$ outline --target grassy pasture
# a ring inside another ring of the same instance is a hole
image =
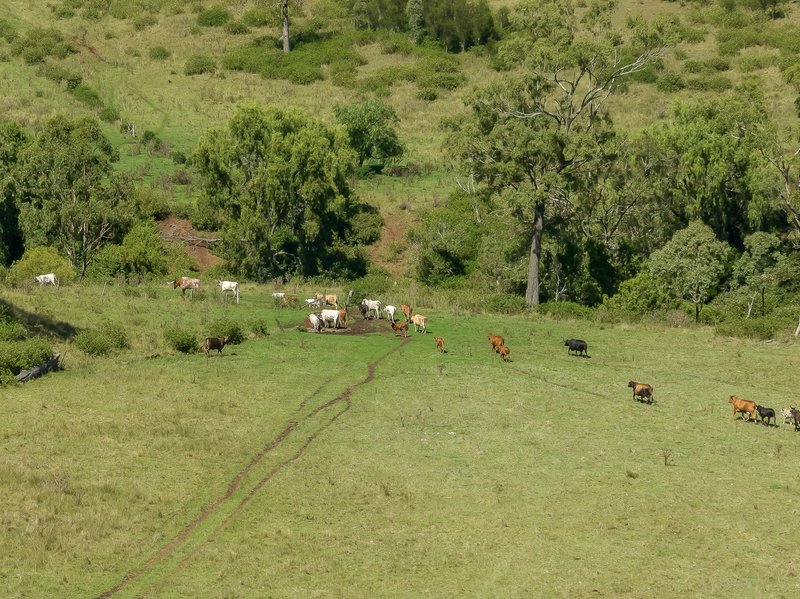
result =
[[[202,300],[184,301],[171,288],[138,295],[117,287],[77,286],[2,292],[4,299],[31,314],[85,328],[104,318],[124,325],[132,347],[107,358],[88,358],[67,341],[58,342],[68,369],[18,388],[3,389],[4,421],[0,459],[0,489],[4,498],[0,544],[0,588],[4,597],[91,597],[116,588],[115,597],[504,596],[659,596],[790,597],[798,592],[798,492],[795,462],[800,440],[789,425],[766,427],[733,419],[727,397],[735,393],[776,408],[796,402],[800,356],[797,345],[756,343],[719,337],[702,328],[678,329],[449,313],[420,307],[431,319],[430,334],[403,342],[388,332],[364,336],[303,333],[288,325],[299,323],[305,311],[273,308],[268,289],[245,285],[238,307],[207,289]],[[220,316],[236,319],[247,331],[255,319],[268,323],[269,335],[226,348],[222,357],[175,355],[165,347],[162,329],[178,322],[199,332]],[[626,384],[631,378],[653,384],[657,402],[651,406],[633,402]],[[488,347],[486,331],[504,335],[514,361],[505,365]],[[588,340],[591,359],[568,356],[562,339],[574,336]],[[448,354],[436,353],[432,335],[444,336]]]

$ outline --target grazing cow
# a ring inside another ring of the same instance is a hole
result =
[[[374,310],[375,313],[375,318],[380,319],[381,302],[377,300],[370,300],[366,298],[362,300],[361,305],[366,307],[368,318]]]
[[[405,304],[401,304],[400,308],[406,320],[406,321],[410,321],[411,315],[412,310],[410,305],[403,303]]]
[[[504,345],[504,339],[502,336],[494,335],[493,333],[489,332],[487,336],[488,339],[491,344],[493,351],[498,352],[500,346]]]
[[[773,421],[773,424],[776,424],[776,415],[774,409],[758,405],[756,405],[756,409],[757,413],[761,420],[762,424],[769,424],[770,417]]]
[[[752,417],[755,421],[756,415],[756,405],[754,401],[746,400],[740,398],[734,395],[731,395],[729,401],[733,407],[733,414],[735,418],[737,413],[748,414],[748,420]]]
[[[218,279],[217,284],[221,289],[221,294],[224,296],[225,291],[231,291],[234,295],[236,299],[236,303],[238,304],[240,295],[239,290],[239,286],[238,282],[234,281],[219,281]]]
[[[564,342],[564,346],[568,346],[568,354],[573,351],[578,355],[583,355],[584,357],[588,357],[588,346],[586,342],[582,340],[576,339],[569,339]]]
[[[367,319],[369,316],[369,311],[367,307],[363,303],[359,305],[359,311],[363,319]]]
[[[411,317],[411,322],[413,323],[415,332],[422,332],[423,334],[427,333],[427,324],[428,318],[420,314],[416,314]]]
[[[318,315],[314,313],[310,313],[308,317],[310,323],[311,323],[313,331],[319,333],[322,325],[322,321]]]
[[[189,288],[191,297],[193,297],[193,289],[200,289],[200,281],[201,280],[184,276],[172,282],[174,289],[180,288],[182,292],[182,298],[185,299],[185,291]]]
[[[329,295],[325,295],[324,299],[325,305],[330,305],[336,307],[338,310],[339,306],[338,295],[334,294],[327,294]]]
[[[337,311],[339,312],[339,322],[342,327],[347,327],[348,321],[348,317],[346,308],[341,308]]]
[[[435,337],[435,342],[437,350],[442,353],[446,353],[446,351],[444,347],[444,341],[442,337]]]
[[[395,321],[390,323],[393,330],[396,332],[396,337],[402,333],[402,336],[408,337],[408,321],[401,322],[399,321]]]
[[[792,410],[793,409],[784,407],[780,410],[781,416],[782,416],[784,420],[784,424],[786,424],[792,422],[793,418],[792,414]]]
[[[224,337],[209,337],[204,340],[203,344],[203,348],[205,352],[208,358],[210,350],[217,350],[219,355],[220,355],[224,347],[228,342],[229,338],[226,336]]]
[[[320,312],[320,316],[322,320],[323,324],[327,328],[338,328],[340,320],[339,319],[340,317],[339,310],[325,309]]]
[[[796,431],[800,430],[800,410],[795,409],[797,408],[792,407],[791,410],[793,421],[794,426]]]
[[[507,362],[510,361],[510,350],[507,346],[503,345],[501,345],[498,350],[498,352],[500,355],[503,361]]]
[[[274,292],[273,291],[272,296],[276,301],[285,301],[285,296],[286,296],[285,292]]]
[[[396,307],[392,305],[386,305],[384,309],[388,317],[393,323],[395,320]]]
[[[51,284],[54,286],[58,286],[59,282],[57,276],[53,273],[47,273],[49,274],[44,274],[34,277],[34,281],[40,284],[40,285]]]
[[[633,399],[636,400],[637,398],[641,401],[648,401],[648,403],[652,403],[654,399],[653,396],[653,387],[648,384],[641,384],[634,381],[629,381],[628,387],[633,389]]]

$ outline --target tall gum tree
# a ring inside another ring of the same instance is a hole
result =
[[[530,231],[530,249],[525,299],[528,306],[538,304],[540,299],[542,242],[546,217],[555,210],[562,210],[579,185],[582,173],[608,157],[606,147],[615,137],[605,103],[625,78],[647,67],[659,58],[668,42],[673,22],[668,19],[650,24],[632,20],[627,41],[609,23],[616,4],[612,1],[597,1],[578,12],[578,2],[571,0],[527,0],[517,7],[511,17],[513,33],[500,45],[499,59],[510,72],[505,81],[476,93],[467,102],[470,111],[466,117],[453,123],[454,133],[448,140],[461,168],[504,200],[510,210]]]

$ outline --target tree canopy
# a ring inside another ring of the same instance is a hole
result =
[[[354,216],[365,209],[352,198],[350,179],[354,172],[356,158],[342,129],[329,127],[299,111],[247,104],[238,108],[226,127],[210,130],[201,137],[193,160],[201,178],[203,195],[200,202],[222,218],[222,252],[230,267],[244,276],[263,281],[272,277],[293,274],[308,276],[315,275],[325,268],[334,273],[354,275],[365,271],[365,260],[358,248],[347,243]]]
[[[373,98],[357,104],[334,106],[334,112],[338,121],[347,131],[351,147],[358,153],[358,165],[363,165],[366,159],[374,159],[380,161],[401,156],[404,150],[399,140],[394,127],[399,121],[395,110],[379,99]]]

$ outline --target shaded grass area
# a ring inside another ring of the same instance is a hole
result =
[[[713,336],[706,328],[667,329],[527,317],[453,316],[419,307],[430,319],[428,335],[416,335],[405,345],[389,333],[366,336],[314,335],[270,325],[269,336],[226,348],[221,358],[168,354],[160,330],[176,320],[201,329],[216,318],[298,322],[304,311],[272,308],[269,289],[245,286],[239,307],[207,293],[204,300],[184,301],[164,288],[135,298],[116,288],[87,287],[53,289],[59,294],[9,292],[9,301],[28,311],[50,313],[80,329],[100,316],[123,323],[132,347],[109,358],[87,359],[67,346],[67,370],[6,393],[0,481],[6,504],[0,575],[10,596],[95,596],[142,567],[230,488],[231,481],[290,425],[291,433],[240,479],[239,486],[171,552],[121,590],[118,596],[340,596],[343,588],[358,596],[460,595],[525,596],[793,596],[800,564],[790,551],[800,540],[796,528],[776,525],[784,517],[791,519],[799,490],[793,465],[800,438],[789,426],[767,427],[733,418],[726,398],[734,393],[775,408],[792,402],[800,360],[797,345],[755,343]],[[651,406],[632,401],[627,382],[632,379],[653,384],[657,403]],[[488,346],[486,331],[505,336],[513,361],[505,365]],[[591,359],[569,356],[562,340],[570,336],[588,340]],[[382,356],[375,379],[363,385],[369,364]],[[444,336],[449,353],[437,354],[432,336]]]

